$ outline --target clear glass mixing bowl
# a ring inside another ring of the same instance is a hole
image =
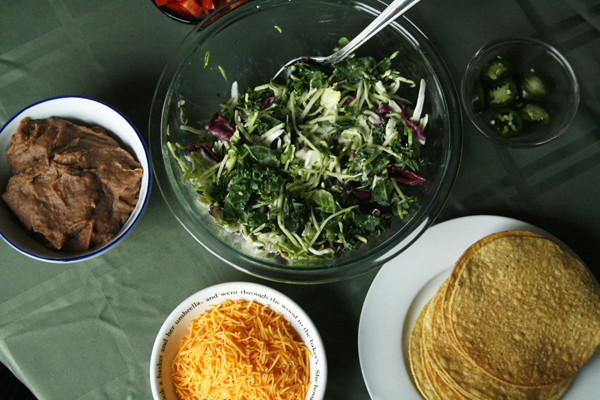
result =
[[[250,274],[275,281],[302,283],[328,282],[358,275],[381,265],[411,245],[434,221],[446,200],[458,169],[462,146],[461,115],[454,85],[442,59],[425,35],[406,18],[400,18],[381,31],[356,51],[356,57],[371,56],[378,60],[399,50],[395,65],[404,75],[417,81],[423,77],[427,84],[424,110],[430,118],[425,131],[427,141],[422,154],[428,159],[430,167],[425,177],[433,184],[433,188],[422,200],[420,208],[406,222],[396,220],[385,234],[370,238],[368,244],[330,260],[283,261],[274,257],[254,254],[245,244],[243,237],[227,231],[214,223],[206,208],[197,202],[195,190],[188,184],[182,183],[182,171],[166,146],[167,141],[186,143],[193,141],[189,134],[177,128],[181,123],[180,101],[184,99],[186,106],[185,118],[191,121],[206,121],[230,96],[232,82],[237,80],[240,90],[267,82],[285,62],[301,55],[328,55],[342,37],[352,38],[386,7],[385,3],[375,0],[281,0],[243,1],[227,13],[218,13],[193,29],[183,41],[162,74],[154,96],[149,124],[151,157],[158,184],[168,206],[181,224],[197,241],[216,256],[233,266]]]

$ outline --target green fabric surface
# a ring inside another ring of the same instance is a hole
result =
[[[168,313],[188,295],[215,283],[239,280],[259,282],[280,290],[298,302],[312,318],[323,336],[329,364],[327,399],[366,399],[370,397],[361,375],[357,345],[358,324],[363,301],[376,272],[333,284],[301,286],[274,283],[251,277],[227,265],[203,249],[175,220],[154,183],[148,209],[130,234],[111,251],[92,260],[68,265],[55,265],[34,261],[16,252],[4,242],[0,242],[0,359],[40,400],[151,399],[148,373],[150,353],[156,334]],[[600,212],[597,207],[600,196],[600,89],[600,3],[591,1],[463,1],[423,0],[407,14],[425,32],[444,57],[457,87],[466,64],[477,49],[488,42],[503,37],[534,36],[555,45],[568,58],[577,73],[581,87],[581,102],[576,119],[567,133],[555,141],[535,149],[518,150],[497,146],[478,133],[468,120],[464,120],[464,146],[462,164],[452,193],[438,221],[472,214],[496,214],[521,219],[549,231],[573,248],[596,274],[600,277]],[[27,105],[46,98],[62,95],[81,95],[95,98],[116,107],[136,125],[146,140],[149,110],[156,83],[170,54],[191,28],[163,16],[148,0],[112,0],[102,1],[56,0],[0,1],[0,125]]]

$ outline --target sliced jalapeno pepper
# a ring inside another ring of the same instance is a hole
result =
[[[511,69],[509,62],[501,56],[497,56],[484,65],[481,72],[481,76],[486,82],[491,83],[496,82],[510,75]]]
[[[535,103],[525,103],[520,109],[521,118],[525,121],[532,122],[543,122],[546,124],[550,124],[550,116],[546,109],[539,104]]]
[[[514,136],[520,132],[522,128],[522,119],[518,112],[512,109],[505,109],[495,113],[490,121],[490,124],[493,128],[500,136],[505,137],[510,137]]]
[[[514,102],[518,95],[518,89],[517,85],[514,80],[510,79],[504,79],[496,84],[490,88],[488,96],[490,106],[497,108],[500,107],[504,107],[508,106]]]
[[[539,101],[543,100],[547,94],[547,87],[545,82],[539,75],[534,72],[530,71],[522,75],[519,81],[520,86],[521,90],[521,94],[522,98],[526,100]]]

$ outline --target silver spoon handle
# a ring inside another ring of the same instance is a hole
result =
[[[329,61],[332,64],[343,59],[350,54],[357,48],[411,7],[421,0],[395,0],[387,6],[370,24],[345,46],[330,56]]]

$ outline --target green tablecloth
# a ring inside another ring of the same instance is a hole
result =
[[[188,295],[215,283],[237,280],[259,281],[290,295],[310,314],[323,336],[329,363],[328,399],[365,399],[369,396],[361,374],[357,346],[357,331],[363,300],[377,271],[338,283],[313,286],[300,286],[271,283],[247,276],[213,257],[188,235],[168,211],[156,185],[143,218],[127,238],[107,254],[89,261],[63,266],[33,261],[0,242],[0,359],[39,399],[146,399],[151,398],[148,375],[150,351],[157,332],[167,314]],[[442,54],[457,86],[469,58],[481,45],[500,37],[533,36],[555,45],[572,63],[581,83],[581,102],[575,121],[567,133],[555,141],[535,149],[515,150],[495,145],[478,134],[468,120],[464,122],[463,160],[456,184],[438,222],[463,215],[492,214],[508,216],[530,222],[554,234],[576,251],[598,277],[600,273],[600,184],[600,78],[600,4],[589,1],[474,1],[424,0],[408,12],[408,16],[427,34]],[[169,56],[191,27],[172,21],[160,13],[146,0],[107,0],[103,1],[49,0],[14,1],[0,0],[0,124],[24,107],[45,98],[61,95],[81,95],[96,98],[119,108],[147,137],[147,123],[154,87]]]

